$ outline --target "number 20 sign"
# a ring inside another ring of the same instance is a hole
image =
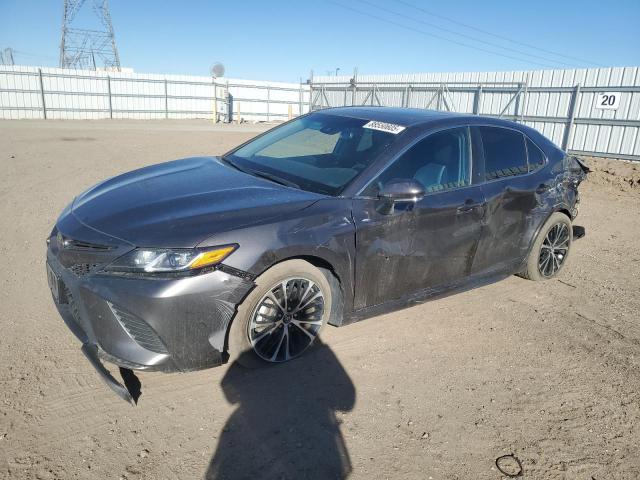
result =
[[[621,94],[616,92],[617,93],[608,92],[598,93],[596,99],[595,109],[606,109],[617,110],[619,106],[620,102],[620,98]]]

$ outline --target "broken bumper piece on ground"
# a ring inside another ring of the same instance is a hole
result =
[[[81,349],[83,353],[108,387],[115,392],[118,396],[132,405],[135,406],[140,395],[140,383],[132,370],[120,367],[120,370],[123,377],[124,385],[117,381],[106,367],[102,363],[98,356],[98,350],[96,345],[85,343]]]

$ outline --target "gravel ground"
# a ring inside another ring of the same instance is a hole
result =
[[[51,301],[44,272],[45,239],[58,213],[78,193],[102,179],[140,166],[181,157],[220,153],[265,129],[261,126],[215,126],[203,121],[4,121],[0,123],[0,158],[4,173],[0,179],[1,282],[0,301],[0,477],[49,479],[238,478],[251,472],[253,478],[307,478],[503,479],[493,463],[499,455],[513,454],[520,459],[527,479],[640,479],[640,295],[640,172],[638,164],[590,160],[595,171],[582,187],[583,199],[578,224],[586,226],[588,236],[575,243],[567,268],[557,280],[536,283],[513,277],[495,284],[341,328],[326,328],[322,346],[297,362],[261,371],[245,371],[233,366],[186,374],[142,373],[143,395],[134,409],[108,391],[81,354],[78,343],[64,325]]]

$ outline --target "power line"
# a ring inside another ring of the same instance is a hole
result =
[[[366,0],[357,0],[360,2],[394,15],[417,22],[442,31],[465,38],[494,47],[502,49],[523,55],[558,64],[567,67],[573,67],[574,65],[539,55],[508,47],[492,42],[487,41],[474,36],[469,35],[462,33],[419,19],[398,12],[375,4]]]
[[[542,67],[555,68],[553,65],[545,64],[531,60],[524,59],[486,49],[452,39],[416,28],[366,12],[341,4],[333,0],[327,0],[328,2],[340,7],[371,18],[387,23],[427,36],[450,42],[462,46],[494,55],[499,56],[520,62],[542,66]]]
[[[571,56],[543,48],[517,40],[467,24],[440,14],[432,12],[404,0],[394,0],[396,2],[417,10],[428,15],[436,17],[466,28],[516,44],[568,59],[583,62],[592,65],[600,67],[604,65],[577,57]]]
[[[37,58],[41,58],[51,60],[55,60],[55,58],[54,57],[45,55],[37,54],[32,53],[14,49],[13,51],[14,53],[20,55],[18,56],[23,56]]]

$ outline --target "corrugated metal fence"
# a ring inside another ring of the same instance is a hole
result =
[[[613,68],[470,73],[443,73],[395,75],[329,76],[313,77],[311,85],[311,109],[350,105],[376,105],[426,108],[493,116],[522,122],[540,131],[557,144],[575,153],[640,161],[640,68],[636,67]]]
[[[309,101],[309,86],[293,83],[218,79],[214,82],[211,77],[144,74],[11,66],[0,66],[0,119],[40,118],[55,119],[85,119],[118,118],[156,119],[215,118],[226,120],[272,121],[286,119],[308,111]]]
[[[326,76],[312,78],[311,85],[247,80],[213,79],[209,77],[70,70],[51,68],[0,66],[0,119],[36,118],[78,119],[121,118],[157,119],[162,118],[205,118],[227,120],[269,121],[286,119],[316,109],[347,105],[379,105],[427,108],[501,117],[522,122],[537,129],[564,148],[577,153],[635,160],[640,160],[640,67],[471,73],[436,73],[430,74]]]

